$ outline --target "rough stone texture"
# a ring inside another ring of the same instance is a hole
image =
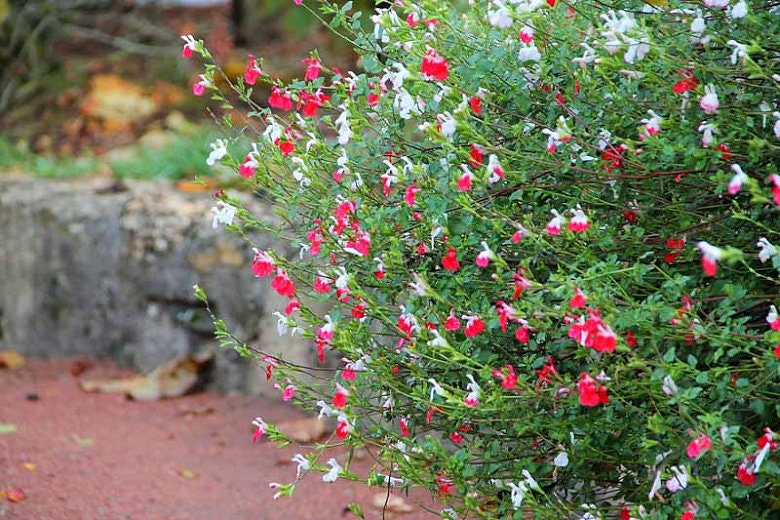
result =
[[[277,336],[273,312],[284,307],[285,302],[270,289],[267,280],[255,280],[249,267],[251,250],[225,229],[212,230],[209,194],[183,194],[168,184],[127,181],[123,191],[103,190],[106,180],[53,181],[6,174],[0,176],[0,343],[29,356],[91,355],[110,359],[144,373],[174,357],[215,346],[211,324],[201,304],[192,296],[193,284],[203,285],[217,314],[244,340],[297,362],[310,363],[313,357],[309,342]],[[261,393],[270,391],[260,368],[228,350],[218,349],[211,389]],[[249,199],[254,213],[273,219],[271,208]],[[272,247],[272,236],[255,236],[258,248]]]

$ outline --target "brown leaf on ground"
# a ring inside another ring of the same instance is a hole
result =
[[[178,475],[182,478],[186,480],[193,480],[199,478],[200,474],[196,471],[191,469],[183,469],[178,471]]]
[[[104,120],[106,130],[110,132],[118,132],[124,130],[132,122],[145,120],[156,111],[157,107],[151,97],[147,96],[142,88],[117,76],[100,74],[93,77],[89,83],[89,92],[82,102],[81,109],[82,113],[90,117]]]
[[[413,511],[414,507],[400,497],[392,494],[388,496],[386,492],[375,495],[372,501],[372,506],[377,509],[392,513],[409,513]]]
[[[200,354],[193,354],[174,359],[158,367],[146,376],[135,376],[81,381],[80,385],[83,390],[89,392],[112,393],[123,393],[134,400],[147,401],[183,396],[194,387],[198,380],[200,370],[213,359],[213,351]]]
[[[17,352],[9,349],[7,350],[0,351],[0,369],[18,370],[26,365],[26,359],[22,355]]]
[[[25,494],[21,488],[14,488],[16,489],[11,489],[5,492],[7,500],[13,503],[18,503],[23,502],[26,498]]]
[[[26,470],[30,472],[33,472],[37,470],[37,465],[33,463],[29,462],[21,464],[23,465],[21,466]]]
[[[290,439],[296,442],[305,443],[314,442],[323,438],[328,431],[328,426],[326,421],[318,418],[309,418],[293,421],[282,422],[275,425],[277,430],[285,435]]]
[[[79,359],[70,364],[70,372],[73,377],[77,377],[94,366],[94,365],[91,361]]]

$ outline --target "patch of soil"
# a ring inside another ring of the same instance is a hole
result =
[[[293,498],[274,499],[268,482],[291,482],[297,466],[289,460],[303,448],[289,447],[281,450],[265,440],[253,445],[251,421],[257,416],[276,423],[301,419],[306,416],[290,406],[256,397],[199,394],[155,402],[135,402],[113,394],[92,394],[81,391],[73,374],[92,377],[116,375],[121,372],[107,362],[64,360],[29,360],[26,366],[15,371],[0,370],[0,427],[0,480],[0,492],[6,495],[0,502],[0,518],[24,520],[292,520],[356,518],[344,508],[351,502],[361,505],[367,519],[383,519],[383,512],[372,504],[384,490],[342,480],[332,484],[322,483],[320,473],[306,474],[298,484]],[[419,520],[435,518],[423,508],[439,509],[429,495],[418,493],[404,499],[414,507],[413,512],[402,514],[386,512],[384,518]],[[352,463],[352,471],[365,476],[371,464],[368,458]],[[334,456],[344,463],[345,451],[336,449],[326,457]],[[8,425],[16,425],[16,432],[8,432]]]

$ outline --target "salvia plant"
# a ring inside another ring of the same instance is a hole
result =
[[[774,518],[780,515],[780,453],[775,432],[780,426],[780,321],[778,313],[780,206],[780,2],[772,0],[603,0],[396,1],[369,14],[353,9],[350,2],[294,2],[318,15],[338,36],[349,40],[360,61],[356,71],[331,69],[314,51],[301,64],[302,79],[285,84],[263,72],[262,60],[249,55],[244,76],[224,87],[219,67],[201,41],[186,35],[183,56],[200,55],[206,66],[192,90],[235,107],[225,138],[214,143],[208,161],[232,166],[248,187],[275,203],[279,220],[259,221],[225,190],[216,193],[215,222],[244,236],[254,275],[290,301],[279,313],[279,333],[309,337],[319,359],[311,367],[297,366],[240,341],[216,318],[218,337],[264,364],[283,398],[334,422],[333,442],[372,450],[378,460],[371,474],[358,474],[323,455],[324,443],[296,456],[299,472],[286,483],[272,483],[278,497],[292,495],[298,478],[355,479],[377,486],[428,489],[442,518]],[[256,248],[260,233],[273,233],[293,246],[294,255]],[[258,416],[254,438],[282,436]],[[227,153],[237,143],[246,143],[240,156]]]

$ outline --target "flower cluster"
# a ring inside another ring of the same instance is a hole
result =
[[[557,2],[552,0],[472,0],[467,7],[439,0],[399,0],[374,12],[365,34],[357,11],[335,2],[320,2],[320,13],[357,45],[361,68],[350,72],[332,68],[314,52],[300,64],[302,79],[285,85],[253,54],[235,88],[242,100],[254,95],[260,134],[215,141],[206,162],[233,166],[238,181],[274,200],[283,225],[275,226],[250,215],[228,192],[218,192],[214,222],[238,231],[248,242],[251,273],[288,302],[278,313],[280,334],[300,334],[311,340],[318,375],[332,369],[333,380],[315,384],[305,369],[255,350],[282,397],[333,420],[339,442],[372,448],[379,462],[372,475],[356,475],[333,459],[317,464],[322,448],[298,459],[297,479],[318,470],[326,483],[345,478],[426,488],[441,505],[442,514],[504,518],[533,510],[537,518],[672,518],[761,516],[772,507],[778,485],[776,392],[780,379],[780,321],[776,308],[780,258],[774,246],[780,215],[780,76],[775,71],[779,52],[763,36],[780,32],[779,8],[757,2],[706,0],[698,5],[672,0],[660,8],[638,0]],[[186,35],[182,57],[202,56],[207,64],[192,90],[228,101],[214,77],[218,70],[200,41]],[[260,229],[288,238],[294,254],[258,247]],[[257,418],[254,440],[275,430]],[[220,338],[232,338],[222,322],[215,320]],[[291,495],[295,483],[273,489]],[[396,476],[379,478],[390,467]]]

